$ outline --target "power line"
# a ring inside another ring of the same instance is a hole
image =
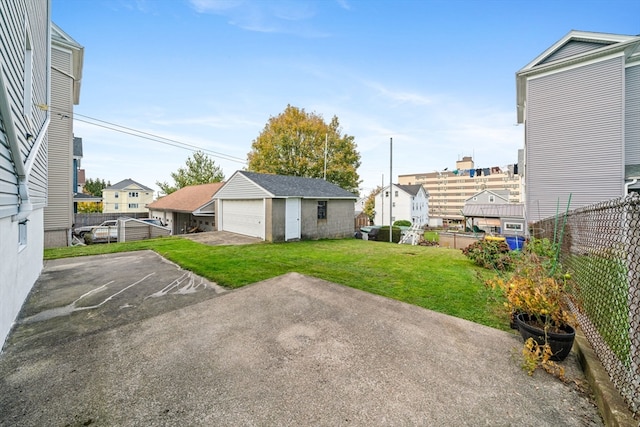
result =
[[[59,110],[55,113],[62,118],[71,118],[74,120],[111,130],[144,139],[175,147],[192,151],[201,151],[222,159],[239,163],[246,164],[246,160],[241,158],[229,155],[172,139],[153,134],[110,122],[77,113],[64,111],[53,108],[51,110]]]

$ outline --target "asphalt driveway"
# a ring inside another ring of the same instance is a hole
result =
[[[530,378],[520,368],[515,353],[522,343],[519,336],[314,278],[292,273],[229,292],[181,269],[151,251],[48,261],[0,357],[0,426],[61,425],[207,425],[475,425],[598,426],[603,424],[594,405],[581,390],[586,384],[573,354],[564,364],[570,378],[566,384],[540,371]]]

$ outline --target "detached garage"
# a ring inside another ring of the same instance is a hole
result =
[[[265,174],[243,171],[237,171],[214,196],[217,203],[218,229],[254,237],[273,242],[306,239],[337,238],[350,237],[353,233],[354,202],[357,196],[335,185],[321,179]]]

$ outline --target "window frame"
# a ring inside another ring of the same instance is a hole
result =
[[[326,220],[328,215],[328,201],[324,200],[318,200],[317,205],[317,219],[320,220]]]

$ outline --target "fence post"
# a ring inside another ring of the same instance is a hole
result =
[[[640,289],[639,285],[640,277],[640,229],[640,198],[634,194],[635,197],[628,196],[625,198],[623,236],[628,249],[627,256],[627,278],[629,288],[628,293],[629,323],[630,351],[630,381],[631,385],[635,390],[630,393],[634,398],[630,399],[633,412],[637,414],[640,410],[640,401],[638,397],[640,394]]]

